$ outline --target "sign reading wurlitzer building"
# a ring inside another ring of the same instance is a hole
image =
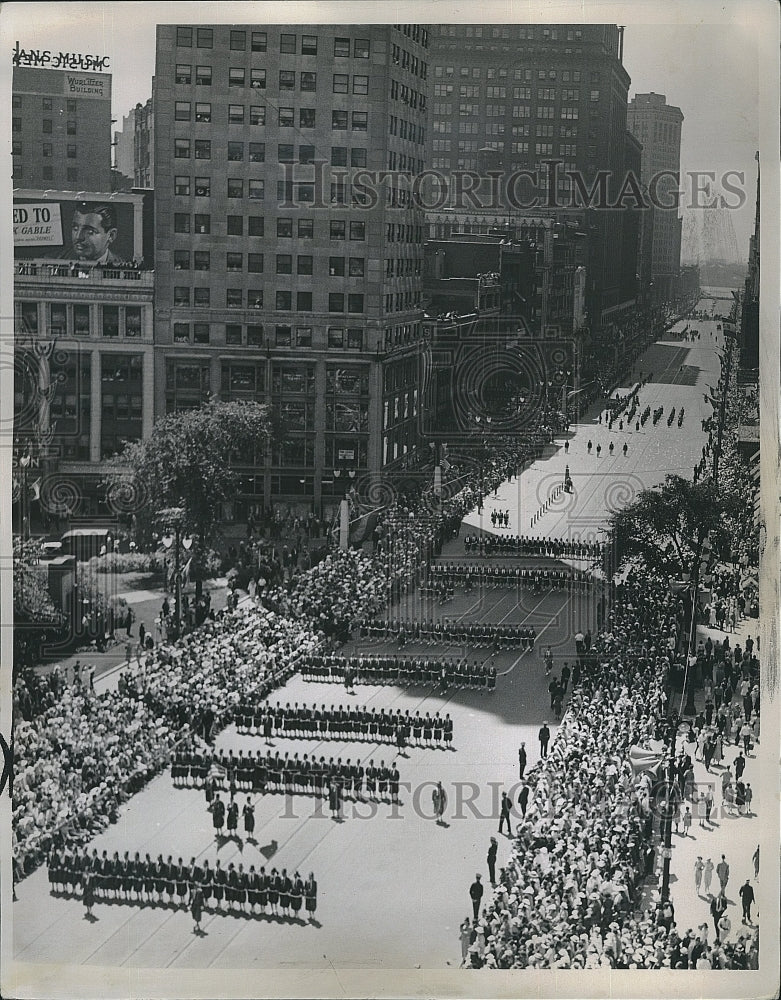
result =
[[[23,49],[18,40],[12,53],[12,61],[14,66],[55,69],[68,69],[86,71],[101,71],[109,69],[110,57],[71,52],[55,51],[47,49]]]

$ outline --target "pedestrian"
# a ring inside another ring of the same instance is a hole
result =
[[[725,911],[718,921],[717,930],[717,940],[722,944],[727,943],[731,928],[731,921]]]
[[[704,864],[701,856],[698,855],[694,866],[694,874],[695,888],[699,897],[701,887]]]
[[[542,758],[547,757],[548,751],[548,746],[550,739],[550,730],[547,721],[544,721],[542,726],[539,731],[538,736],[540,744],[540,754]]]
[[[489,878],[492,886],[496,885],[495,873],[498,844],[496,838],[491,837],[487,857],[487,861],[489,873]]]
[[[748,877],[745,882],[741,887],[739,893],[741,900],[743,914],[742,919],[742,924],[752,924],[751,913],[751,907],[755,899],[754,892]]]
[[[715,930],[716,937],[718,941],[720,932],[719,923],[727,908],[727,900],[721,892],[719,895],[712,898],[710,905],[710,910]]]
[[[689,834],[689,830],[691,826],[692,822],[692,815],[690,811],[690,808],[687,804],[682,820],[684,830],[683,837],[688,838]]]
[[[705,793],[701,789],[696,805],[699,827],[704,829],[705,825],[705,814],[706,810],[705,797]]]
[[[512,804],[510,799],[503,790],[502,795],[500,817],[498,833],[502,833],[503,827],[506,821],[508,836],[512,836],[512,831],[511,827],[510,814]]]
[[[713,793],[711,788],[709,785],[705,797],[705,822],[710,825],[711,821],[710,817],[714,802]]]
[[[529,788],[528,784],[524,783],[521,788],[518,799],[518,803],[521,809],[523,815],[525,818],[529,795]]]
[[[481,882],[481,875],[477,873],[469,891],[472,902],[473,910],[473,920],[477,922],[479,915],[481,902],[484,892],[484,888]]]
[[[599,444],[597,444],[596,449],[597,457],[599,457],[601,453],[601,445]]]
[[[745,769],[746,761],[742,751],[741,751],[735,759],[734,764],[736,780],[740,780]]]
[[[721,860],[716,867],[716,873],[719,880],[722,894],[725,893],[729,878],[730,870],[729,865],[726,861],[725,855],[722,854]]]
[[[432,793],[432,801],[436,818],[437,825],[443,824],[443,818],[447,802],[446,793],[440,781]]]
[[[519,778],[523,780],[527,762],[527,756],[525,748],[525,742],[522,742],[518,751],[519,771]]]
[[[755,880],[758,879],[760,858],[760,845],[758,844],[756,849],[752,857],[754,868],[754,876]]]
[[[714,869],[714,865],[711,859],[708,857],[704,865],[703,874],[703,890],[705,896],[710,896],[711,884]]]
[[[462,958],[460,967],[464,967],[466,963],[471,941],[472,929],[468,915],[459,927],[459,934]]]
[[[623,446],[623,451],[624,457],[626,457],[628,450],[628,444],[625,442]]]

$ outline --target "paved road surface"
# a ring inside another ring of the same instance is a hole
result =
[[[459,963],[458,924],[471,910],[467,888],[478,870],[487,883],[485,857],[490,835],[496,835],[500,789],[516,783],[518,745],[525,740],[531,767],[538,755],[537,729],[551,711],[539,646],[533,653],[501,652],[495,659],[499,675],[493,695],[465,691],[445,695],[422,689],[362,686],[350,697],[338,686],[293,679],[274,699],[305,704],[354,704],[449,712],[454,720],[454,751],[411,748],[400,760],[389,746],[278,740],[278,748],[330,756],[396,759],[405,788],[399,809],[380,804],[375,816],[360,818],[367,808],[347,804],[344,822],[334,822],[307,797],[255,796],[258,845],[229,842],[219,847],[220,860],[314,872],[319,883],[318,926],[296,926],[269,919],[206,916],[204,937],[195,937],[188,913],[134,905],[97,903],[95,924],[85,921],[80,901],[50,898],[45,871],[40,870],[19,885],[14,928],[15,955],[25,961],[157,967],[357,968],[441,968]],[[561,446],[488,501],[482,519],[474,512],[465,521],[489,530],[491,506],[512,511],[509,531],[529,534],[528,513],[569,465],[577,489],[571,505],[546,513],[539,530],[562,537],[592,532],[601,525],[619,487],[625,503],[635,490],[661,481],[670,470],[690,476],[703,441],[699,420],[710,412],[703,399],[704,387],[718,380],[717,339],[708,335],[709,324],[700,323],[704,340],[687,346],[686,362],[679,360],[680,343],[652,347],[654,365],[662,355],[669,361],[641,393],[642,404],[687,407],[684,428],[668,430],[664,419],[657,428],[612,435],[592,418],[572,431],[568,456]],[[99,850],[215,860],[218,854],[202,791],[174,789],[167,771],[123,807],[119,822],[92,843]],[[546,596],[487,589],[434,609],[416,595],[408,603],[408,612],[463,619],[533,623],[561,661],[574,654],[574,630],[593,624],[593,595],[554,593]],[[628,457],[589,459],[588,438],[630,443]],[[430,812],[432,783],[441,780],[450,794],[445,826],[436,826]],[[258,748],[258,738],[237,735],[231,727],[219,737],[219,746]],[[498,862],[501,866],[510,853],[510,842],[501,835]],[[679,370],[682,363],[698,370],[696,378]],[[470,658],[487,657],[489,649],[469,651]],[[456,540],[446,552],[463,551]]]

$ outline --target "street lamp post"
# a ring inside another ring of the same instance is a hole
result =
[[[678,722],[678,717],[674,713],[667,721],[667,745],[668,753],[666,787],[663,817],[663,848],[662,852],[663,862],[661,894],[662,901],[669,900],[670,870],[672,851],[672,839],[673,796],[677,794],[673,778]]]
[[[182,616],[182,603],[180,561],[181,531],[185,512],[183,507],[174,507],[158,511],[157,519],[164,527],[168,533],[161,538],[163,545],[167,549],[174,545],[175,601],[176,605],[176,615],[177,635],[181,634]],[[190,548],[192,544],[192,538],[187,538],[186,549]],[[173,537],[169,533],[173,529]]]

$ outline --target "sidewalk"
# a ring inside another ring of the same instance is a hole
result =
[[[167,592],[163,587],[158,590],[131,591],[122,594],[134,612],[135,617],[129,640],[124,628],[117,628],[115,632],[118,642],[101,653],[92,646],[59,658],[55,658],[34,668],[36,673],[44,675],[52,671],[57,664],[63,673],[69,672],[72,680],[73,668],[77,660],[83,665],[94,665],[96,686],[101,677],[114,674],[126,663],[126,646],[128,641],[133,643],[133,662],[138,642],[138,627],[142,621],[157,642],[160,636],[155,625],[155,618],[159,617],[163,599]],[[227,591],[225,578],[204,581],[204,590],[212,593],[212,607],[217,611],[225,606]]]
[[[742,909],[738,893],[741,885],[749,878],[757,899],[752,911],[753,926],[759,925],[759,884],[754,877],[753,854],[761,839],[762,823],[773,803],[758,801],[755,793],[751,814],[738,815],[736,808],[728,812],[722,802],[721,777],[727,767],[731,767],[742,747],[725,743],[723,765],[712,764],[710,773],[706,772],[704,761],[695,759],[693,744],[685,745],[692,758],[697,792],[711,786],[714,802],[710,825],[700,828],[695,804],[688,803],[694,818],[688,834],[672,835],[673,852],[671,862],[670,897],[674,905],[676,922],[681,931],[707,923],[709,942],[715,941],[715,932],[710,911],[710,902],[713,894],[719,894],[720,883],[714,871],[709,895],[705,893],[704,884],[697,895],[694,880],[694,864],[699,855],[705,863],[709,857],[715,867],[724,855],[730,867],[729,879],[726,890],[728,905],[727,913],[732,925],[727,939],[734,942],[740,933],[750,929],[741,923]],[[749,634],[756,639],[759,632],[758,619],[743,618],[734,633],[698,625],[698,638],[724,639],[728,635],[731,645],[738,643],[743,647]],[[759,785],[759,767],[756,748],[746,756],[747,763],[743,779],[757,789]],[[695,693],[695,704],[699,710],[704,704],[704,696],[701,690]],[[679,738],[677,749],[684,745]]]

